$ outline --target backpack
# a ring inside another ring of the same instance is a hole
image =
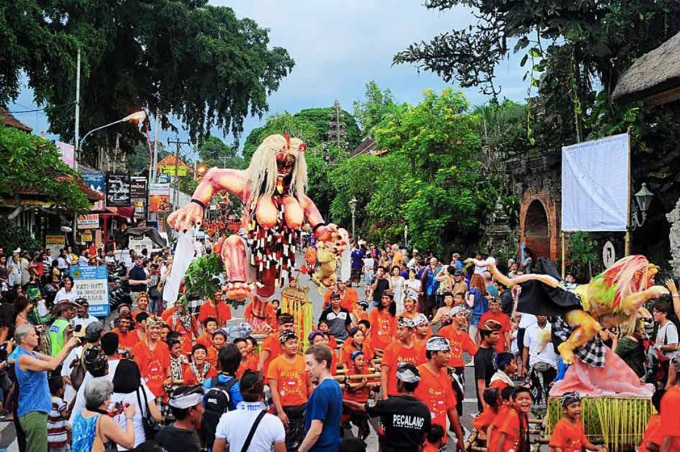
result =
[[[219,383],[218,376],[211,379],[211,387],[206,392],[203,399],[204,411],[201,423],[201,437],[204,444],[211,448],[215,438],[216,428],[222,415],[230,410],[231,398],[230,389],[239,381],[235,377],[225,383]]]
[[[78,357],[71,362],[70,367],[71,370],[69,376],[71,381],[71,385],[77,392],[81,386],[86,372],[82,357],[83,357],[83,352],[81,352],[81,356]]]

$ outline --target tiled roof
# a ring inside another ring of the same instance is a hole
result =
[[[32,128],[24,124],[17,119],[8,111],[4,108],[0,106],[0,116],[2,119],[2,124],[6,126],[15,128],[30,133],[32,130]]]

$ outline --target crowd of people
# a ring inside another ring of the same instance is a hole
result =
[[[233,312],[220,291],[194,308],[179,302],[165,308],[160,293],[173,264],[170,252],[139,254],[118,262],[110,250],[77,255],[65,248],[54,261],[42,250],[24,267],[21,249],[9,261],[0,251],[0,383],[5,420],[14,420],[20,450],[86,451],[116,449],[183,451],[213,450],[302,451],[365,450],[365,439],[376,433],[382,451],[464,450],[466,434],[461,421],[463,415],[476,415],[473,424],[480,442],[492,452],[529,450],[528,420],[532,413],[546,410],[550,386],[566,371],[553,343],[550,318],[516,312],[517,291],[496,282],[478,254],[476,264],[454,253],[447,262],[393,245],[382,247],[358,242],[351,251],[352,277],[326,290],[323,307],[309,336],[300,338],[294,315],[282,311],[275,300],[265,321],[272,332],[264,338],[228,328]],[[653,418],[642,446],[650,450],[680,450],[680,431],[668,408],[680,391],[677,329],[673,320],[680,311],[680,297],[673,281],[666,281],[673,300],[655,302],[652,322],[639,321],[637,330],[624,336],[613,330],[602,330],[601,337],[642,379],[657,384],[660,417]],[[119,304],[108,320],[90,316],[88,301],[78,295],[68,267],[78,265],[106,265],[126,276],[132,302]],[[563,396],[564,417],[553,430],[551,445],[555,450],[605,449],[591,444],[583,432],[579,394]],[[473,367],[476,409],[465,412],[465,368]],[[509,259],[506,270],[511,276],[533,271],[533,260],[529,249],[519,263]],[[376,429],[370,421],[371,417],[380,418]],[[564,284],[575,284],[571,275]]]

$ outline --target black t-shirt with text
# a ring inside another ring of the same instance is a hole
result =
[[[169,425],[162,428],[159,432],[155,440],[156,444],[164,448],[165,451],[170,452],[199,452],[200,449],[195,439],[193,430],[178,429],[173,425]]]
[[[385,429],[384,440],[384,452],[407,452],[420,451],[424,440],[424,435],[429,431],[431,423],[431,416],[427,406],[415,397],[403,395],[401,396],[391,397],[387,400],[378,401],[373,405],[369,403],[366,406],[368,414],[372,417],[380,416],[381,422]]]

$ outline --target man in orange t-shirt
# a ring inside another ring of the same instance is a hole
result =
[[[489,300],[489,311],[482,315],[479,322],[479,325],[484,325],[487,320],[495,320],[501,324],[501,328],[499,331],[500,340],[496,343],[495,348],[497,353],[500,353],[511,350],[511,324],[509,316],[503,313],[501,309],[501,303],[499,298],[493,298]]]
[[[432,415],[431,424],[441,426],[445,432],[449,430],[447,426],[447,417],[456,436],[458,450],[465,450],[463,430],[456,408],[456,397],[453,391],[452,382],[446,371],[447,365],[450,359],[450,345],[447,339],[440,336],[434,336],[426,343],[426,354],[427,362],[418,366],[421,380],[414,393],[417,398],[426,405]],[[443,440],[444,445],[447,441],[446,434]]]
[[[677,377],[680,372],[680,358],[674,356],[669,363],[668,380],[668,384],[666,392],[661,401],[660,409],[661,423],[661,433],[663,437],[660,452],[671,452],[680,451],[680,416],[677,415],[677,407],[680,406],[680,378]]]
[[[195,318],[187,311],[182,303],[175,303],[174,307],[166,309],[163,313],[161,317],[165,324],[169,326],[171,330],[176,332],[180,335],[179,339],[182,345],[182,351],[187,356],[191,356],[194,339],[198,336],[198,327]]]
[[[119,350],[123,350],[128,353],[131,353],[132,348],[139,342],[139,337],[134,333],[130,331],[131,321],[129,317],[120,317],[118,320],[118,327],[113,329],[112,332],[118,336],[119,340]]]
[[[390,343],[384,351],[381,363],[381,393],[384,400],[387,400],[388,396],[399,396],[400,393],[397,387],[397,367],[399,363],[404,362],[418,366],[426,361],[425,352],[422,346],[415,344],[413,338],[413,321],[405,316],[398,319],[397,334],[397,341]]]
[[[270,334],[264,341],[261,346],[261,350],[258,365],[258,371],[261,371],[265,377],[268,373],[268,368],[271,362],[283,352],[283,349],[279,341],[280,334],[284,331],[294,331],[294,319],[292,315],[287,313],[282,313],[279,317],[279,332]]]
[[[139,368],[141,376],[146,379],[146,384],[157,399],[166,397],[165,385],[171,383],[170,372],[171,363],[170,360],[170,353],[167,344],[160,340],[161,328],[161,320],[157,318],[149,318],[147,321],[147,336],[145,340],[136,344],[133,349],[134,360]]]
[[[304,408],[312,389],[310,376],[306,371],[305,357],[298,354],[299,348],[298,338],[294,331],[285,330],[280,333],[280,343],[283,348],[283,354],[277,357],[270,363],[267,374],[267,380],[270,387],[272,399],[276,412],[286,431],[286,450],[297,450],[305,437],[305,425]]]
[[[223,295],[221,291],[217,291],[215,295],[214,299],[208,299],[204,302],[199,311],[198,320],[203,325],[208,318],[213,318],[217,320],[218,324],[218,328],[227,326],[227,321],[231,319],[232,317],[230,306],[223,300]]]
[[[465,362],[463,358],[463,352],[466,352],[471,358],[477,353],[477,347],[470,337],[468,333],[463,330],[467,321],[466,310],[464,306],[456,306],[451,311],[452,323],[440,329],[437,334],[445,338],[449,341],[451,348],[451,358],[448,365],[462,372],[465,367]]]

